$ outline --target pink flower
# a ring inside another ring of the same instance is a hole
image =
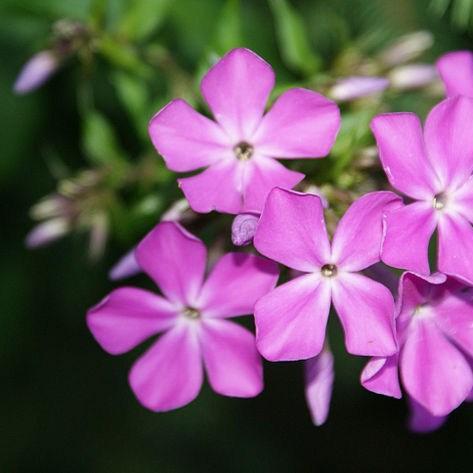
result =
[[[186,172],[206,168],[202,173],[178,181],[193,210],[205,213],[214,210],[232,214],[260,211],[269,192],[275,186],[291,188],[303,179],[304,174],[286,169],[275,158],[313,158],[326,156],[333,144],[340,125],[339,109],[333,102],[310,90],[297,88],[286,91],[278,98],[271,109],[264,115],[265,106],[275,82],[275,76],[271,66],[253,52],[240,48],[229,52],[207,72],[201,83],[201,91],[216,121],[212,121],[194,110],[184,100],[178,99],[171,102],[153,117],[149,126],[149,133],[154,146],[163,157],[169,169],[179,172]]]
[[[143,341],[164,331],[160,337],[134,365],[129,374],[130,385],[138,399],[144,406],[154,411],[166,411],[186,405],[197,396],[202,384],[204,366],[213,389],[223,395],[239,397],[255,397],[263,388],[261,361],[256,349],[253,335],[246,328],[225,319],[251,313],[256,300],[274,287],[278,276],[277,266],[273,262],[253,255],[233,253],[226,254],[217,262],[205,282],[206,249],[202,242],[174,222],[164,222],[157,225],[137,247],[136,257],[140,266],[161,289],[163,296],[133,287],[124,287],[115,290],[87,313],[87,323],[96,340],[108,353],[116,355],[129,351]]]
[[[404,389],[408,396],[411,409],[410,428],[416,431],[431,431],[443,424],[447,415],[464,401],[471,398],[473,383],[472,363],[473,349],[473,288],[465,285],[440,273],[429,276],[421,276],[407,272],[402,275],[399,286],[399,298],[396,311],[397,321],[397,333],[400,346],[399,353],[387,358],[373,358],[366,366],[361,376],[361,381],[365,388],[376,393],[398,398],[402,396],[399,375]]]
[[[458,95],[464,95],[469,97],[473,97],[473,53],[469,51],[454,51],[441,56],[436,65],[440,76],[445,86],[446,92],[448,97],[452,97]]]
[[[390,192],[376,192],[365,195],[352,204],[339,223],[331,245],[326,231],[321,200],[318,196],[276,188],[270,193],[260,220],[254,241],[256,248],[264,255],[304,274],[278,287],[258,301],[255,308],[258,350],[266,358],[273,361],[309,359],[319,354],[324,344],[327,319],[332,301],[343,325],[347,350],[352,354],[363,355],[377,354],[383,356],[394,353],[397,349],[394,334],[394,306],[392,294],[385,286],[357,273],[378,262],[382,236],[382,213],[384,209],[398,205],[400,199]]]
[[[432,109],[426,120],[424,134],[417,115],[410,113],[399,113],[379,115],[372,121],[372,129],[377,141],[381,161],[391,185],[412,199],[412,203],[386,213],[386,233],[382,250],[382,259],[387,265],[429,275],[428,246],[434,231],[438,229],[438,271],[473,282],[473,267],[470,263],[473,253],[473,230],[470,223],[473,219],[473,180],[471,176],[473,168],[473,135],[470,124],[473,113],[473,99],[458,96],[443,101]]]

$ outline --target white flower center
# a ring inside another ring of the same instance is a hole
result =
[[[337,269],[336,265],[332,264],[325,264],[321,269],[321,273],[323,276],[328,278],[336,276],[338,270]]]
[[[447,204],[447,195],[444,193],[438,193],[433,199],[433,205],[434,209],[439,210],[440,210],[444,209]]]
[[[193,320],[199,319],[201,316],[201,315],[200,311],[196,309],[191,307],[188,307],[184,309],[183,314],[186,318]]]
[[[253,154],[254,150],[253,146],[248,143],[244,141],[243,141],[234,146],[233,150],[237,159],[241,161],[246,161],[250,160]]]

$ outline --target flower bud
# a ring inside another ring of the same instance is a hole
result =
[[[429,85],[437,79],[437,73],[434,66],[427,64],[412,64],[410,65],[400,66],[392,70],[389,76],[389,78],[393,87],[404,90],[409,89],[420,88]]]
[[[113,266],[109,272],[109,278],[114,281],[126,278],[131,277],[141,272],[141,269],[136,259],[135,254],[135,248],[127,253]]]
[[[371,76],[353,76],[338,80],[334,86],[329,90],[328,95],[333,99],[337,101],[349,101],[368,96],[377,94],[385,90],[389,86],[389,82],[386,78]]]
[[[386,48],[380,55],[380,60],[387,66],[393,66],[405,63],[411,61],[419,56],[433,45],[433,35],[427,31],[419,31],[403,36]]]
[[[28,234],[25,241],[26,246],[31,249],[44,246],[57,240],[69,232],[70,226],[67,220],[63,218],[54,218],[41,223],[34,227]]]
[[[59,63],[57,56],[51,51],[46,50],[38,53],[31,57],[28,62],[24,65],[17,78],[13,88],[17,94],[25,94],[38,88],[57,70]]]
[[[242,246],[249,245],[253,239],[254,235],[255,235],[259,219],[259,216],[255,214],[246,213],[237,215],[233,221],[232,226],[232,241],[234,245],[238,246]]]

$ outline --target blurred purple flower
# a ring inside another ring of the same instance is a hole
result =
[[[59,66],[59,62],[57,56],[51,51],[46,50],[38,53],[31,57],[28,62],[24,65],[15,82],[13,89],[18,94],[25,94],[39,88],[43,83],[49,79],[52,74],[56,71]]]
[[[212,121],[192,109],[188,103],[181,99],[173,100],[153,117],[149,126],[149,133],[154,146],[163,157],[169,169],[179,172],[186,172],[206,168],[203,172],[187,178],[179,179],[179,184],[194,211],[204,213],[214,210],[232,214],[251,212],[260,212],[270,190],[276,186],[291,188],[303,179],[303,174],[287,169],[279,163],[276,159],[309,158],[319,158],[327,155],[333,144],[340,126],[340,113],[336,104],[311,90],[299,88],[291,89],[283,93],[268,112],[264,114],[266,103],[275,82],[275,74],[270,65],[250,50],[239,48],[229,52],[208,71],[201,83],[201,91],[216,121]]]
[[[382,248],[382,259],[387,265],[429,275],[428,246],[434,231],[438,229],[438,267],[439,271],[473,283],[473,267],[470,262],[473,251],[473,177],[473,135],[470,124],[473,113],[473,99],[458,96],[443,101],[432,109],[427,118],[423,132],[419,118],[414,113],[396,113],[380,115],[372,120],[372,129],[377,141],[381,161],[391,185],[412,199],[413,203],[385,212],[386,233]]]
[[[394,334],[394,307],[393,296],[385,286],[360,274],[362,270],[378,262],[382,237],[382,213],[388,208],[398,206],[400,199],[392,192],[374,192],[363,196],[353,203],[338,224],[332,243],[328,239],[321,200],[318,196],[276,188],[270,193],[259,222],[254,242],[256,248],[264,255],[304,274],[278,287],[260,299],[255,307],[255,321],[257,329],[257,343],[260,353],[269,360],[278,361],[308,359],[319,354],[324,345],[326,325],[332,301],[343,326],[345,334],[345,342],[348,352],[356,355],[391,354],[397,350]]]
[[[339,102],[355,100],[361,98],[378,94],[386,89],[389,85],[389,80],[383,77],[365,76],[353,76],[338,80],[328,93],[331,98]]]
[[[440,57],[436,65],[440,76],[445,86],[446,92],[448,97],[453,97],[457,95],[464,95],[469,97],[473,97],[473,53],[470,51],[454,51],[446,54]]]
[[[429,276],[421,276],[407,272],[401,276],[399,287],[399,298],[396,314],[397,335],[400,345],[399,353],[387,358],[374,358],[369,361],[362,373],[361,380],[364,387],[373,392],[397,398],[402,396],[400,381],[408,396],[411,412],[409,423],[411,429],[420,432],[431,431],[441,426],[449,413],[466,400],[470,400],[473,387],[473,324],[473,288],[465,285],[440,273]]]
[[[277,265],[273,262],[257,256],[240,253],[229,253],[221,257],[204,282],[207,253],[203,243],[174,222],[161,222],[141,241],[136,250],[136,257],[140,266],[161,289],[163,297],[132,286],[116,289],[97,305],[88,311],[87,322],[92,334],[105,351],[115,355],[127,352],[143,341],[162,332],[161,336],[133,366],[128,377],[131,388],[142,405],[154,411],[166,411],[185,406],[198,395],[203,381],[203,365],[213,389],[220,394],[237,397],[254,397],[263,389],[262,364],[256,348],[253,334],[244,327],[224,319],[252,313],[256,300],[274,287],[278,277]]]

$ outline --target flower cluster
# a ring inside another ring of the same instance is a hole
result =
[[[334,229],[325,224],[326,201],[319,195],[292,190],[305,176],[282,165],[277,159],[322,158],[330,152],[340,127],[340,114],[336,103],[309,89],[295,88],[283,92],[267,112],[264,108],[276,80],[271,66],[248,49],[234,49],[217,62],[202,79],[201,92],[215,120],[205,117],[181,99],[170,102],[150,120],[149,137],[171,171],[190,172],[205,168],[202,172],[178,180],[191,209],[202,214],[215,210],[236,215],[231,231],[235,245],[252,244],[261,256],[242,252],[225,254],[211,264],[206,278],[206,247],[175,221],[161,221],[126,258],[124,274],[142,270],[158,285],[162,296],[135,287],[118,288],[87,313],[87,324],[101,347],[111,354],[122,354],[149,338],[161,334],[130,371],[129,383],[139,401],[154,412],[178,408],[195,399],[202,384],[204,370],[213,389],[222,396],[255,397],[263,388],[261,356],[270,361],[306,360],[306,397],[314,423],[320,425],[327,419],[334,376],[333,358],[325,332],[331,306],[341,321],[349,354],[372,357],[361,374],[361,383],[369,391],[398,398],[405,392],[411,409],[410,428],[424,432],[440,427],[447,415],[464,401],[473,399],[473,250],[473,137],[469,122],[473,112],[473,55],[468,52],[449,53],[436,64],[449,96],[432,109],[423,128],[418,117],[411,113],[389,113],[375,116],[371,126],[388,182],[407,199],[387,189],[363,194],[351,204]],[[253,314],[257,336],[228,318]],[[277,263],[290,269],[291,279],[275,287],[280,273]],[[429,248],[435,231],[437,235],[437,257]],[[388,267],[404,270],[398,281]]]

